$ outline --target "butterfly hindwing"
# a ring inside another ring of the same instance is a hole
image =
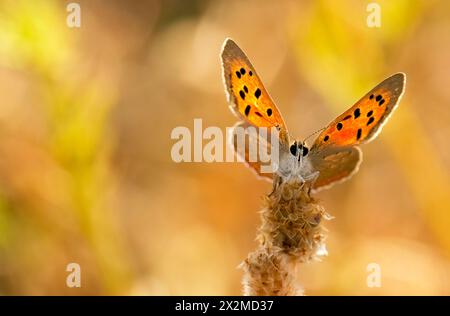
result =
[[[287,133],[285,124],[281,114],[269,95],[252,65],[244,53],[232,39],[225,40],[221,56],[222,60],[223,73],[223,77],[229,105],[233,112],[240,118],[257,127],[277,127],[280,131],[280,141],[287,140]]]
[[[263,138],[260,133],[258,133],[256,129],[248,123],[244,121],[240,121],[234,125],[230,132],[229,138],[232,147],[240,160],[245,162],[248,167],[255,172],[258,177],[271,181],[273,178],[273,174],[268,172],[263,172],[262,167],[264,164],[259,158],[259,152],[263,151],[264,152],[270,154],[271,150],[270,138]],[[239,143],[239,138],[243,136],[243,145]],[[252,145],[257,146],[252,149]],[[265,163],[266,167],[269,163]]]
[[[386,120],[399,103],[399,100],[404,91],[405,77],[404,73],[398,73],[386,79],[369,92],[354,105],[328,125],[328,127],[318,136],[312,149],[327,146],[350,146],[368,142],[374,138],[381,129]]]
[[[327,128],[319,135],[311,149],[310,161],[314,171],[318,171],[319,175],[314,184],[314,189],[317,190],[345,180],[349,178],[357,171],[362,160],[362,154],[360,150],[356,145],[371,141],[375,137],[399,102],[404,90],[405,76],[403,73],[397,73],[383,81],[363,97],[353,106],[329,124]]]
[[[345,181],[358,171],[360,163],[362,162],[362,151],[357,147],[344,147],[340,148],[336,147],[330,147],[319,152],[312,152],[309,158],[314,171],[319,171],[319,175],[315,181],[313,187],[315,191],[325,188],[337,182]]]

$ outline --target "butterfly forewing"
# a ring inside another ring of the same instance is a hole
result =
[[[367,142],[373,139],[377,134],[390,114],[395,109],[404,90],[405,76],[403,73],[397,73],[382,82],[363,97],[353,106],[333,121],[328,126],[319,136],[316,140],[313,149],[317,149],[326,146],[352,146]]]
[[[229,104],[234,113],[252,125],[259,127],[277,127],[280,131],[280,138],[286,138],[287,133],[285,124],[281,115],[261,81],[254,68],[244,53],[233,40],[227,39],[224,44],[221,56],[222,60],[224,82]]]
[[[343,181],[349,178],[357,171],[362,158],[362,153],[356,145],[368,142],[375,137],[392,112],[398,104],[404,90],[405,74],[399,73],[386,79],[368,93],[353,106],[333,121],[328,126],[319,136],[316,140],[311,150],[310,159],[311,164],[314,170],[320,173],[314,184],[314,189],[317,190],[329,186],[334,183]]]

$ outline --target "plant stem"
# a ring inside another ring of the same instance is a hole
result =
[[[331,218],[319,204],[310,195],[309,186],[297,180],[292,180],[280,183],[280,178],[274,178],[274,191],[264,198],[264,206],[261,212],[262,223],[258,231],[257,239],[259,244],[258,248],[247,257],[240,267],[244,270],[243,283],[243,295],[274,295],[278,296],[295,295],[303,295],[303,291],[296,281],[297,264],[319,259],[320,256],[326,255],[325,243],[326,231],[322,224],[322,220]]]

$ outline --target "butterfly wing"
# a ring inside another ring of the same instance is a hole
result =
[[[386,79],[369,92],[354,105],[333,121],[328,126],[319,136],[316,140],[311,150],[329,146],[352,146],[368,142],[374,139],[392,112],[397,106],[404,90],[405,76],[403,73],[398,73]]]
[[[258,155],[261,150],[269,155],[271,152],[270,138],[264,138],[257,132],[255,128],[244,121],[242,121],[235,124],[231,130],[228,138],[231,143],[231,145],[238,157],[238,161],[244,161],[249,168],[254,171],[259,178],[272,181],[273,177],[273,174],[269,172],[263,172],[262,165],[269,166],[269,162],[265,164],[259,159]],[[239,138],[244,137],[243,145],[239,144]],[[257,145],[257,147],[251,148],[252,145]],[[252,149],[254,157],[251,157]]]
[[[357,147],[344,147],[342,148],[329,148],[329,150],[325,150],[312,152],[309,156],[311,164],[314,170],[319,171],[319,175],[313,185],[313,190],[316,191],[327,188],[336,183],[345,181],[358,171],[360,163],[362,162],[362,151]]]
[[[368,93],[349,109],[329,124],[327,128],[319,135],[311,149],[310,160],[314,171],[319,171],[319,176],[314,185],[314,190],[331,184],[338,181],[343,181],[347,179],[357,171],[362,158],[361,150],[354,146],[373,140],[381,130],[382,127],[398,105],[401,97],[404,91],[405,77],[404,73],[397,73],[383,81]]]
[[[272,100],[252,65],[244,53],[232,39],[226,39],[224,43],[221,55],[224,83],[227,94],[227,99],[231,110],[241,119],[257,127],[276,127],[279,131],[280,142],[289,143],[286,126],[280,112]]]

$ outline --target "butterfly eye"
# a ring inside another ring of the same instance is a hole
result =
[[[309,153],[309,149],[307,147],[303,146],[303,154],[302,152],[303,156],[305,156]]]
[[[306,146],[304,146],[301,144],[299,144],[298,147],[299,150],[302,155],[302,156],[306,156],[308,154],[309,150]]]
[[[290,147],[290,151],[293,156],[296,156],[297,154],[297,145],[295,141],[294,144],[293,143]]]

